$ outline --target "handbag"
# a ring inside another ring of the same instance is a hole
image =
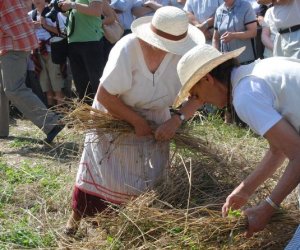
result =
[[[68,42],[66,36],[65,38],[56,36],[50,39],[51,54],[51,58],[54,64],[61,64],[66,62],[67,57],[68,53]]]
[[[121,38],[124,33],[124,29],[120,23],[118,23],[120,22],[116,20],[111,24],[103,25],[104,35],[107,40],[112,44],[116,43]]]

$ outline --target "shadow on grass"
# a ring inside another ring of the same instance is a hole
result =
[[[80,150],[81,148],[79,143],[71,142],[54,143],[48,144],[42,140],[33,138],[16,136],[8,136],[5,140],[8,144],[8,148],[12,150],[5,151],[7,152],[2,152],[2,154],[9,154],[13,155],[17,154],[28,157],[33,156],[36,158],[51,159],[55,158],[63,162],[68,162],[68,161],[77,159],[80,154]]]

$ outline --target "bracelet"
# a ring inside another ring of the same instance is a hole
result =
[[[280,206],[273,202],[271,198],[270,197],[269,195],[265,200],[270,206],[277,210],[281,209],[280,208]]]
[[[183,122],[185,121],[185,115],[180,112],[176,110],[173,110],[172,112],[177,115],[178,115],[180,120]]]

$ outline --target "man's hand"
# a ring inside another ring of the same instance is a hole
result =
[[[250,237],[256,232],[263,230],[270,220],[275,211],[276,210],[265,201],[262,201],[258,206],[251,208],[245,210],[244,213],[247,217],[248,219],[248,227],[247,231],[245,235],[246,237]]]

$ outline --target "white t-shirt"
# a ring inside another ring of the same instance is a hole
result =
[[[282,5],[274,5],[274,22],[277,29],[286,28],[296,25],[300,24],[300,1],[298,0],[291,0],[291,3]]]
[[[283,119],[281,115],[274,107],[275,97],[271,89],[266,82],[262,79],[253,76],[249,76],[242,79],[237,86],[233,91],[233,104],[236,111],[238,115],[244,122],[248,124],[251,129],[258,134],[262,136],[280,120]],[[233,76],[236,70],[236,68],[232,73]]]

